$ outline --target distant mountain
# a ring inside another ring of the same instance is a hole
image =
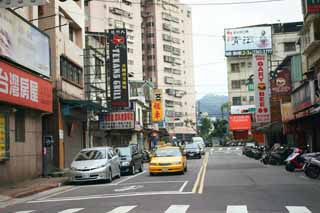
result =
[[[211,117],[221,118],[221,111],[220,109],[221,105],[229,101],[227,96],[216,95],[214,94],[207,94],[199,100],[197,101],[198,107],[198,111],[201,112],[206,112],[210,115],[208,116]]]

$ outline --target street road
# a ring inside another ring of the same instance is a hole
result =
[[[305,177],[303,173],[287,173],[283,167],[271,166],[266,166],[257,161],[241,155],[241,148],[234,147],[214,148],[207,149],[206,156],[199,160],[188,160],[188,172],[184,175],[163,175],[150,177],[147,171],[133,176],[124,176],[109,184],[95,184],[71,186],[65,188],[60,192],[5,208],[0,211],[2,213],[59,213],[151,213],[227,213],[312,213],[320,213],[320,180],[312,180]]]

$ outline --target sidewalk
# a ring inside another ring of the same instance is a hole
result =
[[[17,183],[6,186],[1,186],[0,189],[0,202],[8,201],[9,200],[15,198],[21,198],[27,196],[33,195],[33,194],[45,191],[54,188],[59,187],[67,182],[67,177],[59,177],[55,178],[51,177],[47,177],[49,178],[38,178]]]

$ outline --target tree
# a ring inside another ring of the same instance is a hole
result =
[[[224,114],[225,112],[229,112],[229,103],[227,102],[223,104],[222,104],[220,108],[221,113],[222,115],[222,119],[224,119]]]
[[[213,137],[218,137],[222,138],[222,137],[226,136],[227,132],[227,127],[228,123],[227,121],[222,119],[223,120],[219,120],[219,119],[215,121],[213,125],[214,125],[214,130],[211,134],[210,136]]]
[[[212,123],[210,119],[208,118],[202,118],[201,121],[200,131],[200,135],[204,140],[208,140],[210,133],[211,135],[212,127]]]

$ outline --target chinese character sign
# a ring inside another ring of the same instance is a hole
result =
[[[24,106],[49,112],[52,112],[52,86],[50,82],[28,73],[15,67],[1,61],[0,62],[0,100],[6,102]]]
[[[0,113],[0,160],[3,160],[6,156],[6,146],[7,134],[7,130],[6,123],[7,125],[6,119],[6,115],[4,113]]]
[[[128,81],[128,77],[127,56],[127,40],[126,29],[113,29],[109,31],[108,39],[109,45],[110,64],[111,98],[111,105],[114,107],[129,107]]]
[[[105,113],[100,115],[100,129],[110,130],[112,129],[116,129],[120,130],[123,129],[134,129],[134,124],[135,126],[134,120],[135,122],[134,113],[135,112],[130,112],[115,112]]]
[[[320,0],[307,0],[307,13],[320,13]]]
[[[162,90],[158,89],[155,89],[154,92],[154,97],[152,103],[152,121],[155,122],[161,122],[163,119],[163,105],[162,94]]]
[[[259,123],[266,123],[270,122],[271,117],[270,112],[269,88],[268,68],[267,59],[267,55],[254,55],[253,58],[253,64],[255,75],[255,94],[256,116],[256,122]]]

